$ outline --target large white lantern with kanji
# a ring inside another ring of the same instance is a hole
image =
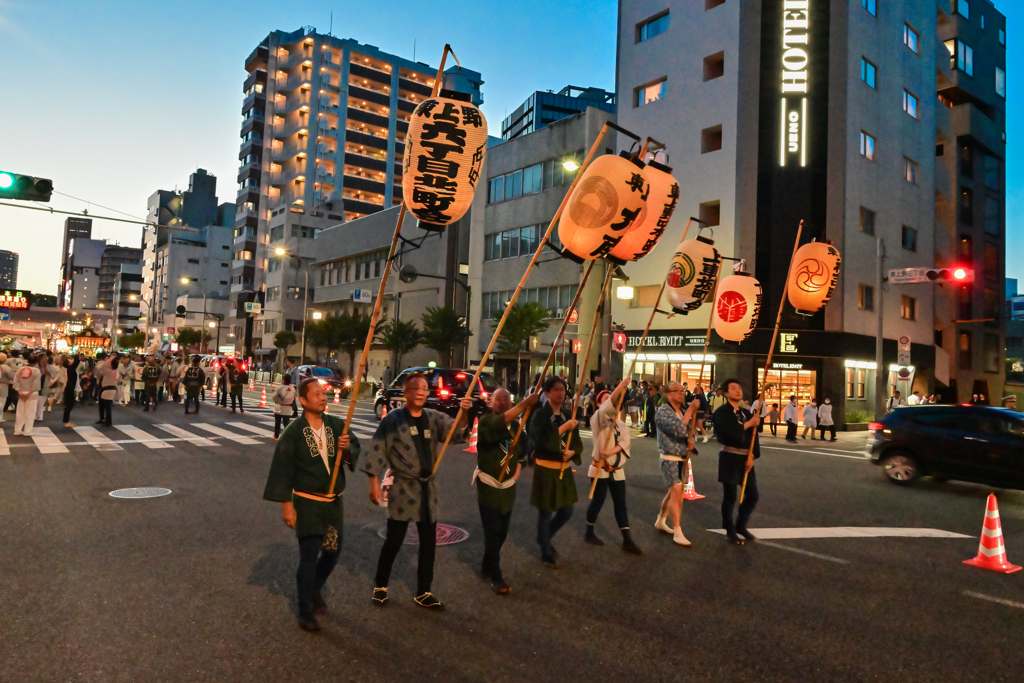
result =
[[[679,197],[679,184],[671,174],[673,169],[655,161],[650,161],[642,170],[644,177],[648,180],[650,188],[644,209],[619,242],[609,253],[610,258],[619,262],[636,261],[649,253],[656,245],[666,228],[678,203]]]
[[[698,308],[707,300],[714,288],[714,283],[722,263],[721,255],[715,247],[712,239],[700,236],[696,238],[683,241],[679,244],[671,264],[665,287],[668,302],[676,313],[685,314]]]
[[[559,220],[558,235],[563,254],[575,260],[587,260],[607,256],[620,242],[645,208],[650,185],[643,173],[644,164],[624,152],[619,155],[608,154],[598,157],[583,172],[571,194]]]
[[[812,242],[799,248],[793,258],[793,264],[788,278],[787,297],[798,314],[807,316],[812,315],[824,307],[831,297],[837,284],[841,266],[841,258],[837,249],[829,242]]]
[[[442,90],[439,96],[426,99],[417,106],[412,115],[405,143],[402,186],[404,200],[408,209],[419,221],[418,226],[426,230],[440,231],[463,216],[470,208],[478,182],[487,144],[487,125],[483,114],[472,102],[468,94]]]
[[[740,342],[748,338],[756,327],[762,304],[762,286],[750,273],[739,272],[725,278],[719,283],[713,311],[713,323],[716,332],[727,341]]]

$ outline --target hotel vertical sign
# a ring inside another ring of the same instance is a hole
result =
[[[807,163],[807,119],[808,77],[810,38],[809,30],[810,14],[809,0],[783,0],[782,30],[781,34],[782,50],[780,65],[781,74],[780,85],[781,94],[780,101],[780,165],[784,167],[792,163],[805,167]]]

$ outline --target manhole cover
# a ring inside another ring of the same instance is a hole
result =
[[[444,524],[437,524],[436,534],[437,540],[437,545],[447,545],[454,544],[465,541],[469,537],[469,533],[465,530],[455,526]],[[419,545],[418,531],[415,524],[410,524],[404,540],[404,544]],[[385,524],[378,529],[377,534],[380,538],[385,539],[387,534],[387,528]]]
[[[110,497],[125,499],[151,498],[165,496],[171,493],[171,489],[161,488],[142,487],[140,488],[129,488],[116,490],[109,493]]]

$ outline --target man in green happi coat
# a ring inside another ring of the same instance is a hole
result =
[[[354,436],[342,435],[345,420],[323,413],[327,403],[326,393],[318,381],[310,377],[299,385],[299,400],[304,410],[303,416],[287,426],[277,443],[263,499],[281,503],[284,523],[295,530],[299,545],[300,557],[297,574],[299,625],[305,630],[320,630],[315,614],[327,612],[321,592],[337,561],[341,546],[343,525],[343,493],[346,481],[345,468],[339,468],[338,479],[332,492],[331,479],[337,457],[353,472],[360,452],[359,442]]]
[[[491,413],[480,416],[478,424],[478,464],[474,474],[483,529],[485,548],[481,574],[495,592],[503,595],[511,590],[504,578],[500,566],[500,550],[507,536],[516,494],[515,487],[521,468],[525,437],[519,439],[513,454],[509,453],[511,442],[519,427],[517,419],[524,411],[538,402],[539,394],[534,392],[513,408],[509,392],[502,387],[493,392],[490,403]]]

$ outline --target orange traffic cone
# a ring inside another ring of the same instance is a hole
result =
[[[254,377],[253,375],[250,379],[248,390],[250,391],[254,391],[255,390]]]
[[[340,395],[340,391],[336,390],[334,392],[334,397],[333,404],[336,405],[341,405],[339,399]]]
[[[329,414],[329,410],[330,404],[326,404],[323,412],[325,413],[323,414]]]
[[[687,480],[684,486],[683,496],[684,500],[695,500],[704,498],[705,496],[698,494],[695,490],[691,463],[688,458],[687,463]]]
[[[381,419],[383,419],[383,417],[387,416],[388,412],[388,410],[387,403],[384,403],[382,407],[382,412]]]
[[[217,384],[218,383],[214,382],[211,385],[211,396],[214,400],[216,403],[217,395]]]
[[[260,402],[259,407],[264,408],[268,407],[267,406],[266,397],[266,387],[264,386],[262,390],[262,393]]]
[[[472,430],[470,438],[469,447],[464,451],[471,453],[477,453],[478,433],[478,420],[475,417]]]
[[[994,494],[989,494],[986,512],[981,535],[978,554],[975,558],[964,561],[964,564],[1004,573],[1011,573],[1022,569],[1022,567],[1010,564],[1007,559],[1003,539],[997,502]]]

